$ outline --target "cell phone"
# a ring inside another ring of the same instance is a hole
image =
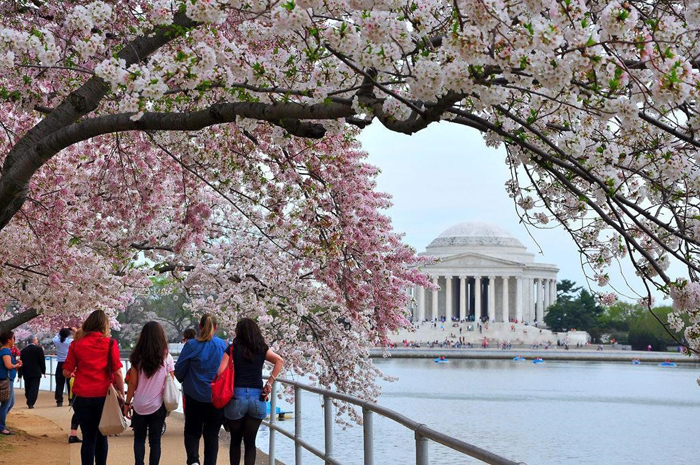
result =
[[[259,398],[259,402],[260,401],[266,402],[267,401],[267,397],[264,392],[262,392]]]

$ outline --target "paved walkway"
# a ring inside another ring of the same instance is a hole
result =
[[[41,391],[34,409],[27,409],[23,390],[15,389],[15,405],[8,418],[8,428],[22,430],[18,435],[4,438],[2,442],[3,456],[0,463],[15,463],[19,464],[40,463],[44,465],[80,464],[80,444],[69,445],[67,441],[72,413],[67,406],[57,408],[51,392]],[[160,463],[164,465],[185,464],[185,452],[183,442],[184,419],[181,414],[173,413],[167,419],[167,431],[162,437],[162,454]],[[133,447],[133,435],[130,428],[122,436],[109,438],[109,450],[108,461],[109,465],[134,464]],[[229,465],[229,434],[222,431],[217,465]],[[259,450],[256,464],[268,465],[268,457]],[[203,458],[203,450],[199,456]],[[5,452],[8,448],[9,457]]]
[[[614,350],[607,349],[603,351],[574,349],[569,351],[555,347],[548,349],[526,349],[520,348],[508,350],[474,348],[470,349],[418,348],[408,348],[400,347],[388,350],[389,356],[393,358],[435,358],[443,355],[451,359],[499,359],[512,360],[517,354],[529,360],[539,356],[545,360],[576,361],[591,361],[630,362],[634,359],[638,359],[643,363],[659,363],[667,360],[677,363],[685,363],[696,364],[700,363],[700,359],[675,352],[657,352]],[[385,355],[383,349],[370,349],[370,358],[381,358]]]

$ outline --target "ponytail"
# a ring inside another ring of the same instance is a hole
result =
[[[216,319],[210,314],[205,314],[201,317],[199,325],[200,327],[200,332],[199,337],[196,339],[201,342],[205,342],[212,339],[216,331]]]

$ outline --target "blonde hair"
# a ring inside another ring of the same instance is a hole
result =
[[[200,332],[197,340],[201,342],[205,342],[211,340],[215,334],[217,322],[214,316],[210,314],[205,314],[201,317],[199,325],[200,327]]]
[[[109,319],[104,311],[100,310],[94,310],[83,323],[80,329],[76,332],[75,341],[79,340],[88,333],[93,332],[98,332],[106,337],[110,336],[110,326]]]

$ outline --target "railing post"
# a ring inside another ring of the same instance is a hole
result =
[[[363,406],[363,432],[364,454],[364,465],[374,465],[373,448],[373,412],[367,408]]]
[[[424,437],[417,431],[415,432],[416,452],[416,465],[429,465],[428,443],[428,439]]]
[[[302,420],[301,416],[302,414],[301,389],[296,385],[294,389],[295,396],[294,400],[295,402],[295,433],[294,431],[295,441],[295,465],[302,465],[302,454],[303,448],[296,440],[302,437]]]
[[[54,376],[55,378],[54,365],[54,357],[50,357],[50,391],[52,391],[54,390],[53,386]]]
[[[324,421],[325,431],[324,435],[325,443],[325,452],[326,458],[332,458],[333,454],[333,408],[332,401],[330,397],[326,395],[323,396],[324,404]],[[326,465],[330,463],[329,461],[326,461]]]
[[[270,427],[269,448],[268,452],[270,465],[275,465],[275,431],[273,428],[275,424],[276,418],[276,389],[277,383],[273,382],[271,386],[270,399]]]

